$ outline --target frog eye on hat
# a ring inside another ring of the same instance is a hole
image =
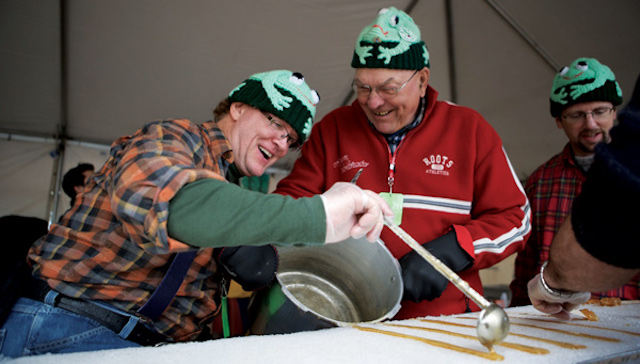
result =
[[[301,73],[297,72],[293,72],[290,78],[290,80],[291,82],[297,85],[302,85],[304,81],[304,77]]]
[[[579,70],[581,71],[585,71],[589,69],[587,62],[583,61],[579,62],[578,62],[575,67]]]
[[[569,69],[570,68],[565,66],[561,68],[558,73],[560,76],[564,76],[569,70]]]
[[[313,105],[317,105],[319,103],[320,99],[320,97],[316,90],[311,90],[312,100],[311,100]]]
[[[398,25],[399,21],[399,17],[397,15],[393,16],[390,20],[390,24],[395,27],[396,26]]]

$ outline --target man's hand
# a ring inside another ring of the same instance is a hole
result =
[[[541,274],[537,274],[532,280],[528,282],[528,294],[534,308],[542,312],[553,316],[557,318],[567,320],[571,319],[570,312],[583,303],[589,300],[592,295],[588,292],[583,292],[555,291],[547,286],[545,287]]]
[[[404,285],[404,290],[403,299],[418,302],[425,300],[431,301],[441,296],[449,282],[445,277],[434,268],[421,255],[412,250],[399,260],[402,270],[402,274]],[[459,246],[455,232],[452,230],[446,234],[422,245],[423,247],[455,272],[459,272],[468,268],[473,264],[473,259]]]
[[[393,212],[385,201],[377,194],[371,191],[363,190],[356,185],[344,182],[338,182],[321,195],[326,215],[327,226],[325,243],[332,243],[342,241],[350,237],[359,238],[366,235],[367,239],[372,242],[378,239],[384,226],[383,215],[393,218]]]
[[[225,247],[220,254],[219,261],[222,266],[236,282],[240,284],[245,291],[253,291],[264,287],[271,283],[275,278],[276,272],[278,268],[279,260],[278,253],[274,245],[266,245],[264,246],[247,246]]]

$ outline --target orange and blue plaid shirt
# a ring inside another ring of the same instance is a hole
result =
[[[163,278],[173,253],[196,249],[170,237],[167,228],[169,202],[183,185],[202,179],[214,179],[223,180],[229,164],[233,162],[230,146],[220,129],[211,121],[199,125],[183,119],[151,122],[131,136],[122,137],[112,144],[109,158],[101,169],[93,175],[73,207],[65,213],[57,224],[52,225],[48,235],[36,242],[29,255],[36,276],[46,280],[52,288],[68,296],[104,302],[133,313],[143,305]],[[218,286],[213,248],[199,251],[173,301],[155,325],[158,330],[178,341],[193,340],[219,308],[215,298]]]
[[[515,278],[510,286],[512,294],[511,306],[531,305],[528,295],[527,284],[540,270],[541,265],[548,260],[550,246],[554,236],[571,209],[575,197],[580,194],[583,183],[586,179],[586,173],[575,163],[569,143],[562,152],[552,158],[533,172],[525,184],[525,190],[530,202],[532,210],[532,232],[523,251],[518,254],[515,264]],[[640,276],[636,276],[629,282],[622,287],[604,292],[592,292],[592,298],[613,297],[619,297],[623,299],[640,299]]]

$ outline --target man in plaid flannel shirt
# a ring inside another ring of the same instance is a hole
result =
[[[618,124],[611,129],[611,143],[599,143],[596,149],[596,156],[580,194],[576,198],[571,209],[571,213],[562,224],[551,244],[549,258],[541,270],[528,284],[529,297],[535,309],[562,319],[571,319],[570,312],[591,297],[591,291],[602,291],[622,286],[640,272],[640,247],[636,238],[636,227],[640,214],[637,209],[628,208],[640,204],[640,112],[640,80],[639,76],[630,102],[618,114]]]
[[[16,303],[0,331],[6,335],[0,353],[8,357],[153,345],[164,342],[189,341],[216,335],[209,333],[211,320],[220,310],[221,295],[230,274],[247,290],[257,289],[271,282],[277,268],[277,253],[271,244],[291,245],[296,244],[318,245],[366,235],[370,241],[376,240],[383,228],[383,215],[393,215],[388,206],[378,195],[347,183],[337,184],[323,195],[297,199],[278,195],[268,195],[243,189],[228,181],[236,181],[242,176],[260,176],[271,165],[305,140],[309,133],[319,96],[305,84],[302,74],[282,70],[255,74],[238,86],[214,111],[215,120],[198,125],[183,119],[151,122],[131,136],[122,137],[112,144],[110,158],[90,179],[74,205],[46,235],[35,243],[28,255],[34,276],[43,288],[33,293],[33,286]],[[175,254],[180,252],[196,252],[177,291],[164,311],[154,320],[138,313],[160,284]]]
[[[564,67],[554,78],[550,99],[550,110],[559,129],[563,129],[569,140],[563,150],[533,172],[525,184],[525,190],[531,203],[532,213],[532,233],[523,251],[518,254],[515,265],[515,278],[510,286],[512,294],[511,306],[530,305],[527,289],[527,283],[540,272],[541,265],[549,259],[549,248],[554,236],[570,211],[575,197],[580,193],[589,168],[594,159],[596,145],[601,142],[608,142],[610,138],[609,133],[616,119],[616,107],[622,103],[622,93],[612,71],[605,65],[592,58],[578,58],[568,67]],[[593,298],[610,297],[619,297],[623,299],[639,299],[640,287],[637,275],[629,282],[621,287],[604,292],[592,292]]]

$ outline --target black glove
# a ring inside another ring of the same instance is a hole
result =
[[[403,299],[418,302],[425,300],[433,300],[441,296],[448,284],[448,280],[434,268],[421,256],[416,251],[411,251],[399,260],[402,270],[402,274],[404,286],[404,292]],[[459,272],[472,266],[473,260],[459,245],[454,230],[423,245],[427,250],[455,272]]]
[[[278,266],[278,254],[276,248],[272,245],[267,245],[263,246],[251,246],[225,247],[220,254],[219,259],[220,263],[230,275],[233,280],[240,284],[245,291],[251,291],[259,289],[271,283],[275,277]]]

